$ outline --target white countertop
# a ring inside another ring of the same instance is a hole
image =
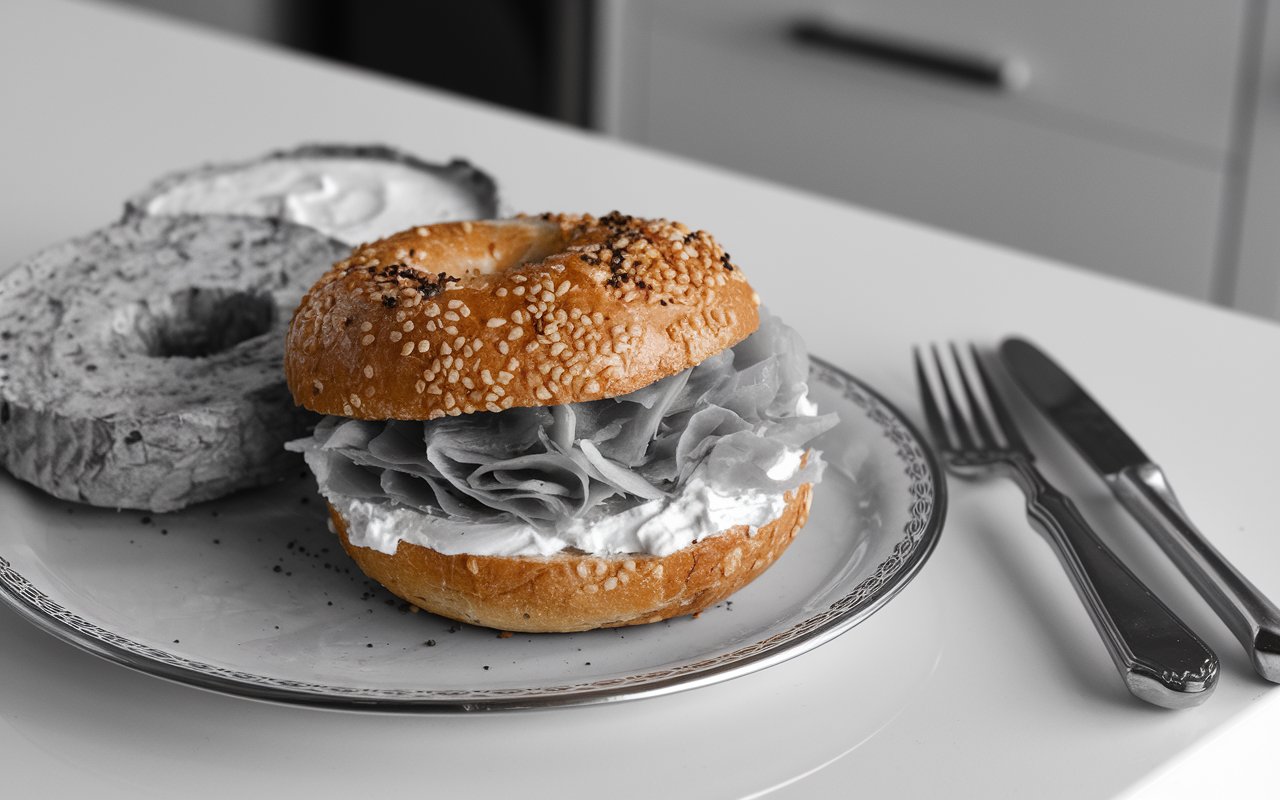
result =
[[[1280,726],[1280,691],[1255,676],[1234,638],[1097,481],[1059,445],[1050,467],[1131,565],[1219,654],[1223,673],[1215,695],[1201,708],[1169,713],[1130,699],[1053,553],[1028,527],[1013,484],[952,484],[951,509],[941,544],[918,578],[870,621],[818,650],[755,675],[674,696],[599,707],[471,716],[382,716],[275,706],[209,693],[128,671],[62,644],[0,608],[0,751],[7,795],[145,797],[496,795],[518,791],[534,796],[687,797],[894,795],[1067,798],[1195,794],[1272,786],[1262,744]],[[3,110],[0,264],[115,219],[122,199],[166,171],[209,160],[245,157],[307,140],[385,141],[430,158],[464,155],[497,176],[506,204],[518,210],[583,210],[672,217],[715,232],[772,307],[801,330],[815,352],[861,376],[909,413],[918,413],[908,358],[911,343],[951,339],[991,344],[1012,331],[1038,341],[1081,378],[1168,472],[1192,518],[1271,597],[1280,599],[1280,533],[1275,507],[1280,327],[764,183],[394,82],[106,7],[41,0],[9,0],[0,12],[0,106]],[[1032,441],[1052,441],[1037,420]]]

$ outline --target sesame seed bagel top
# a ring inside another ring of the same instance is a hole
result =
[[[408,230],[359,248],[315,283],[294,314],[286,343],[286,376],[296,402],[316,412],[365,419],[423,419],[516,407],[556,405],[622,395],[679,372],[744,339],[758,327],[758,296],[713,237],[675,222],[628,217],[615,212],[603,217],[568,215],[440,224]]]

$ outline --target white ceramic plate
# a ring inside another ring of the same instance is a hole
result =
[[[818,443],[831,465],[814,495],[811,520],[782,558],[758,580],[700,617],[592,633],[499,636],[493,632],[410,610],[356,570],[329,531],[311,477],[301,471],[280,485],[164,515],[109,511],[53,499],[0,473],[0,598],[47,633],[110,660],[166,679],[251,698],[351,709],[394,711],[480,710],[605,702],[668,693],[737,677],[796,656],[852,628],[880,608],[918,571],[937,541],[944,515],[945,485],[937,463],[904,417],[856,379],[815,359],[810,393],[822,412],[836,411],[842,423]]]

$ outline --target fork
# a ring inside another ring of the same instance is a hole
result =
[[[1205,701],[1216,686],[1220,666],[1214,653],[1120,561],[1095,534],[1072,501],[1043,477],[976,348],[969,346],[975,380],[955,344],[949,348],[964,403],[953,389],[937,345],[930,348],[937,388],[932,387],[920,349],[914,349],[915,370],[928,427],[948,469],[958,477],[982,479],[998,474],[1013,480],[1025,493],[1029,519],[1053,544],[1129,691],[1140,699],[1165,708],[1187,708]]]

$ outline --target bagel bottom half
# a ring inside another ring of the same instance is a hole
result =
[[[733,594],[759,576],[781,555],[807,520],[813,492],[809,483],[787,493],[783,513],[751,534],[745,524],[711,535],[667,556],[623,555],[606,557],[567,553],[547,557],[517,556],[446,555],[429,548],[401,541],[394,555],[350,544],[344,518],[330,505],[330,512],[343,547],[364,573],[400,598],[423,609],[459,621],[506,631],[531,632],[568,632],[649,623],[701,611]]]

